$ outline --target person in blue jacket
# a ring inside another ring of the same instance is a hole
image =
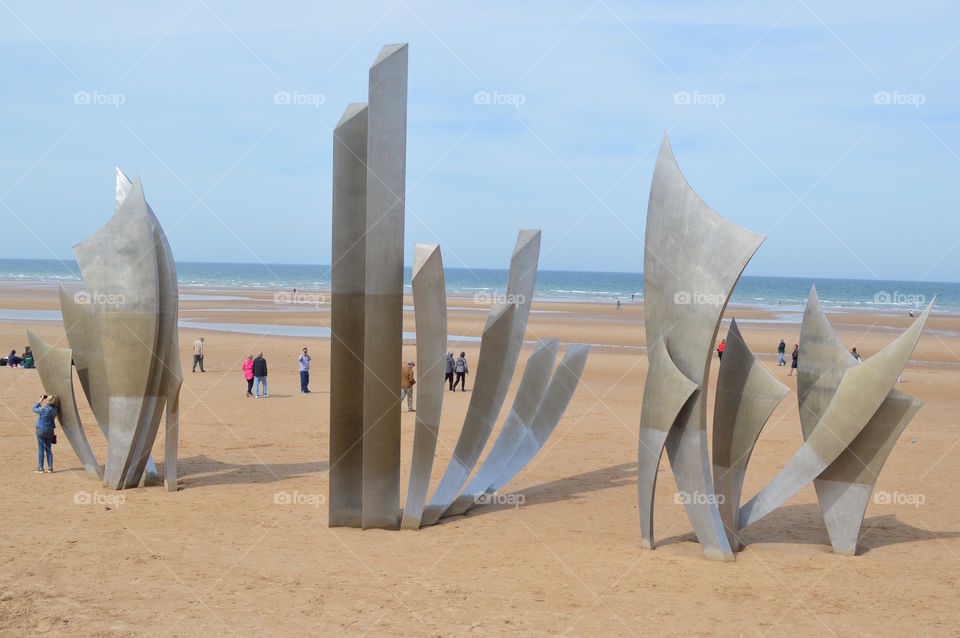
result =
[[[36,433],[38,445],[38,465],[34,473],[44,473],[43,464],[45,454],[47,459],[48,473],[53,473],[53,465],[52,444],[55,439],[55,420],[59,407],[59,399],[54,395],[42,395],[41,400],[35,404],[32,411],[38,415],[36,423]]]

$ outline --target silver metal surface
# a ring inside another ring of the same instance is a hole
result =
[[[434,524],[444,513],[461,491],[479,459],[491,433],[504,401],[517,364],[534,292],[541,237],[540,230],[520,230],[512,256],[505,301],[512,306],[510,326],[503,339],[488,339],[485,333],[482,339],[475,380],[463,426],[451,460],[425,512],[422,524]],[[491,317],[498,311],[493,307],[490,312]]]
[[[714,494],[706,430],[706,388],[719,323],[728,299],[742,271],[762,241],[762,236],[737,226],[721,217],[696,195],[683,176],[670,149],[668,137],[664,135],[651,186],[648,208],[644,256],[644,305],[647,343],[651,344],[662,338],[667,340],[669,357],[680,372],[700,389],[678,414],[676,422],[662,427],[668,428],[665,444],[678,489],[693,496],[685,504],[686,511],[706,555],[713,559],[734,560],[715,500],[706,497]],[[653,490],[658,454],[652,461],[641,451],[640,490]],[[640,494],[641,520],[652,520],[652,512],[644,512],[643,507],[647,502],[652,509],[653,494]],[[641,417],[641,445],[650,445],[660,438],[660,433],[643,433],[645,426]],[[646,400],[655,376],[648,373],[644,398],[644,411],[651,404]]]
[[[72,368],[72,351],[68,348],[55,347],[45,342],[28,329],[27,334],[29,343],[34,355],[41,383],[46,393],[58,396],[60,402],[57,417],[62,429],[70,444],[87,473],[93,478],[102,479],[103,472],[91,449],[82,425],[75,401]]]
[[[474,477],[461,494],[447,510],[446,515],[451,516],[464,513],[476,504],[479,497],[487,492],[504,470],[536,415],[550,381],[560,342],[555,339],[539,341],[528,359],[511,409],[493,446]]]
[[[364,343],[363,428],[362,528],[398,529],[400,521],[400,449],[401,429],[399,387],[402,355],[403,281],[408,49],[406,44],[386,45],[369,70],[367,149]]]
[[[738,517],[743,481],[748,463],[760,432],[774,410],[790,389],[775,379],[750,352],[733,318],[727,335],[724,353],[720,364],[714,410],[712,450],[713,474],[718,505],[731,548],[737,552],[742,546],[738,534]]]
[[[739,523],[741,528],[758,521],[785,502],[818,476],[849,446],[884,402],[915,347],[932,307],[932,302],[918,319],[894,341],[882,350],[858,365],[848,368],[839,383],[833,396],[816,425],[808,434],[802,447],[777,476],[740,510]],[[800,360],[805,356],[801,350]]]
[[[366,209],[367,106],[364,102],[349,105],[334,130],[333,159],[331,302],[329,514],[329,526],[360,527],[362,522],[364,369],[364,304]]]
[[[412,289],[415,313],[418,372],[416,419],[411,467],[406,499],[404,504],[401,529],[418,529],[427,495],[436,447],[443,400],[447,334],[447,318],[445,284],[440,246],[436,244],[415,244]]]
[[[877,411],[850,444],[813,482],[834,551],[841,554],[855,555],[860,528],[877,477],[895,442],[923,403],[896,390],[891,390]],[[799,343],[803,354],[798,363],[798,391],[802,432],[805,440],[814,429],[833,398],[846,370],[858,364],[835,333],[822,310],[815,288],[812,288],[806,305]]]

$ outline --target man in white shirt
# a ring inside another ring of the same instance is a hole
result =
[[[298,358],[301,389],[301,393],[311,393],[308,388],[309,380],[309,371],[311,358],[308,354],[308,349],[304,347],[301,354]]]
[[[196,369],[199,363],[200,371],[201,373],[205,372],[203,364],[204,350],[203,351],[204,342],[204,338],[201,337],[193,343],[193,347],[194,351],[192,372],[196,372]]]

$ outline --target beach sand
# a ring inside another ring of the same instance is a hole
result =
[[[111,492],[86,476],[64,437],[55,448],[55,475],[34,475],[36,448],[31,407],[42,390],[36,371],[0,368],[0,629],[4,635],[287,635],[291,634],[520,635],[960,635],[960,499],[953,483],[960,472],[960,316],[933,315],[898,388],[926,402],[891,452],[874,492],[891,495],[890,503],[872,502],[866,513],[857,557],[833,555],[812,486],[743,534],[746,545],[734,564],[707,561],[693,537],[665,456],[657,484],[654,551],[641,550],[636,498],[637,431],[647,364],[640,304],[610,305],[535,302],[526,338],[594,343],[579,389],[553,436],[532,463],[502,492],[523,497],[523,505],[487,505],[413,533],[327,528],[329,384],[329,340],[181,328],[180,347],[185,379],[181,396],[180,491],[171,494],[158,487]],[[784,317],[767,309],[727,309],[767,368],[792,389],[760,435],[743,489],[745,502],[773,477],[801,444],[794,378],[776,365],[775,348],[782,336],[791,347],[799,335],[799,316]],[[275,305],[272,292],[229,291],[226,299],[194,299],[195,289],[183,291],[181,319],[198,322],[329,327],[329,306]],[[869,357],[912,321],[904,316],[837,313],[829,315],[845,344]],[[471,394],[447,392],[431,492],[449,460]],[[0,348],[22,350],[27,326],[55,345],[67,346],[61,323],[54,321],[0,321]],[[55,289],[6,286],[0,295],[0,309],[58,310]],[[268,358],[270,399],[246,399],[240,364],[244,355],[260,351]],[[486,314],[470,300],[451,300],[449,334],[479,338]],[[76,381],[81,416],[95,453],[103,461],[107,448]],[[296,356],[305,344],[313,356],[311,395],[300,395]],[[403,411],[403,494],[406,488],[415,415]],[[193,340],[206,337],[206,374],[190,373]],[[450,345],[476,365],[479,343],[469,340]],[[526,345],[507,400],[508,407],[532,346]],[[717,364],[713,365],[708,403],[712,409]],[[403,346],[404,359],[416,357],[410,341]],[[162,435],[153,449],[162,463]],[[404,330],[415,330],[409,311]]]

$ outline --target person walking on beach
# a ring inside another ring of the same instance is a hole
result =
[[[725,339],[722,339],[720,343],[718,344],[717,349],[718,359],[722,360],[723,353],[725,349]]]
[[[793,376],[793,371],[797,369],[798,365],[798,361],[799,351],[798,344],[795,344],[794,348],[791,355],[791,367],[788,372],[788,376]]]
[[[856,347],[853,347],[851,351],[851,355],[858,363],[862,361],[862,359],[859,353],[858,352]]]
[[[260,398],[260,387],[263,386],[263,397],[268,399],[267,386],[267,363],[261,351],[253,360],[252,365],[252,371],[255,383],[254,394],[255,398]]]
[[[205,372],[203,364],[204,352],[204,338],[202,336],[193,343],[193,361],[192,372],[196,372],[196,369],[199,363],[200,371],[201,373]]]
[[[59,406],[59,398],[54,395],[43,395],[33,408],[33,412],[38,415],[35,428],[38,446],[38,465],[34,472],[43,474],[44,455],[47,460],[48,473],[53,473],[53,464],[52,445],[55,441],[55,419]]]
[[[462,351],[456,361],[454,369],[456,376],[453,385],[453,391],[455,391],[458,384],[460,383],[461,391],[465,391],[465,378],[468,371],[467,361],[465,357],[465,352]]]
[[[253,396],[252,392],[254,380],[253,367],[253,356],[248,354],[242,365],[242,369],[247,385],[246,397]]]
[[[453,391],[455,361],[454,360],[453,352],[448,352],[446,356],[445,365],[445,375],[444,382],[448,384],[449,390]]]
[[[311,393],[308,387],[309,383],[309,371],[311,358],[308,353],[308,349],[304,347],[301,354],[298,358],[301,390],[301,393]]]
[[[411,412],[415,411],[413,407],[413,387],[416,382],[413,369],[415,365],[414,361],[410,360],[402,369],[401,380],[401,394],[400,396],[401,402],[405,396],[407,400],[408,410]]]
[[[777,348],[778,356],[778,366],[784,366],[786,362],[785,361],[785,352],[786,346],[785,341],[781,338]]]

